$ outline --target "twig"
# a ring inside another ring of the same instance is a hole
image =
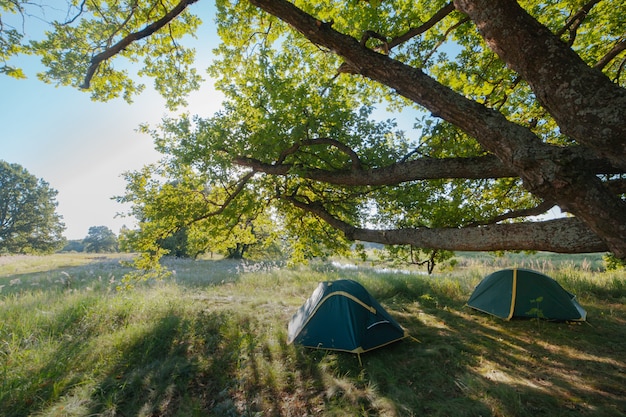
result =
[[[128,35],[111,47],[106,49],[92,58],[83,83],[79,88],[88,89],[92,78],[100,64],[104,61],[114,56],[132,43],[142,39],[151,35],[169,23],[179,15],[190,5],[199,0],[182,0],[174,8],[160,19],[152,23],[141,30]]]

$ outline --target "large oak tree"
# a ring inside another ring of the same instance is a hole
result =
[[[142,220],[145,240],[189,226],[219,234],[243,227],[262,212],[276,218],[305,253],[321,243],[329,245],[341,238],[443,250],[543,250],[568,253],[608,251],[626,260],[626,76],[626,5],[618,0],[563,1],[461,0],[451,1],[314,1],[252,0],[248,1],[217,1],[216,24],[222,41],[210,73],[225,96],[224,111],[208,118],[165,120],[161,128],[152,132],[165,163],[129,175],[128,194],[120,199],[136,203],[135,212]],[[182,46],[181,36],[196,31],[200,9],[209,0],[83,2],[70,21],[56,24],[46,40],[31,45],[49,67],[43,79],[91,90],[96,98],[108,99],[119,93],[129,97],[142,87],[112,64],[116,58],[145,59],[141,74],[155,76],[156,86],[174,106],[199,80],[191,65],[193,52]],[[392,121],[373,121],[375,106],[398,112],[409,108],[421,112],[414,132],[400,132]],[[570,216],[544,221],[535,218],[556,205]],[[164,187],[157,179],[175,180],[176,188]]]

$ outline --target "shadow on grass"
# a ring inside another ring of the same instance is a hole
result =
[[[318,369],[318,363],[304,352],[287,345],[281,330],[267,332],[262,322],[254,318],[231,311],[213,312],[204,311],[191,320],[172,314],[163,317],[142,337],[127,345],[119,353],[118,360],[93,390],[89,413],[97,415],[162,416],[174,415],[219,417],[257,415],[270,416],[301,415],[317,415],[324,409],[318,393],[323,390],[322,377]]]
[[[50,360],[41,367],[34,367],[31,371],[12,381],[3,381],[2,415],[17,417],[36,415],[101,415],[146,416],[184,415],[186,416],[230,415],[234,409],[228,393],[238,361],[240,339],[229,334],[230,329],[238,326],[228,313],[202,313],[190,318],[171,312],[160,317],[141,331],[98,339],[98,335],[80,327],[81,308],[74,306],[58,316],[58,322],[51,326],[64,334],[50,334],[50,337],[64,339],[48,356]],[[99,341],[106,345],[106,349],[95,345]],[[214,414],[207,414],[209,410],[216,410]]]
[[[501,416],[577,415],[621,416],[626,407],[626,351],[624,347],[626,310],[622,304],[609,314],[599,314],[602,308],[593,307],[592,324],[572,324],[525,320],[506,322],[465,308],[463,300],[433,284],[420,282],[404,291],[400,301],[395,296],[382,303],[390,306],[390,311],[411,334],[421,340],[420,344],[402,342],[387,349],[374,352],[364,360],[364,365],[370,372],[370,378],[379,388],[382,395],[389,396],[397,406],[407,411],[401,415],[488,415]],[[383,365],[385,361],[399,361],[400,365],[387,372]]]
[[[228,398],[228,390],[232,383],[232,376],[237,366],[239,349],[243,335],[233,336],[232,329],[238,327],[228,313],[202,313],[191,320],[182,318],[175,314],[169,314],[161,318],[146,334],[125,346],[118,356],[118,360],[93,391],[91,414],[162,416],[160,415],[207,415],[207,410],[216,410],[217,415],[231,415],[233,411],[232,401]]]
[[[626,354],[623,342],[626,332],[626,308],[620,304],[611,310],[599,301],[589,308],[592,325],[520,321],[505,322],[465,308],[465,289],[426,277],[365,279],[375,296],[420,343],[408,339],[362,355],[362,368],[355,355],[311,350],[286,344],[286,313],[281,301],[241,307],[242,299],[196,308],[174,308],[151,315],[152,323],[118,323],[113,332],[100,340],[96,329],[83,326],[82,316],[97,300],[94,296],[64,310],[50,327],[50,336],[61,340],[49,363],[22,378],[30,384],[15,388],[17,397],[0,405],[3,413],[18,417],[40,413],[54,416],[51,410],[68,404],[67,399],[84,387],[83,410],[72,415],[166,416],[294,416],[313,415],[336,416],[498,416],[578,415],[619,416],[626,407]],[[268,283],[253,290],[277,295],[277,290]],[[223,271],[235,281],[240,274],[225,263]],[[111,346],[101,349],[102,359],[94,351],[99,340]]]

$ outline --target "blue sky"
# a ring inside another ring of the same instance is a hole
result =
[[[139,169],[144,165],[158,160],[159,154],[153,149],[152,138],[135,130],[142,122],[155,126],[167,112],[163,99],[150,88],[150,80],[146,83],[148,88],[129,105],[121,99],[103,103],[91,101],[89,94],[69,87],[54,87],[38,80],[35,74],[43,68],[35,57],[14,59],[11,64],[22,68],[29,79],[19,81],[0,74],[0,121],[2,128],[0,132],[0,159],[21,165],[32,174],[46,181],[57,191],[58,212],[66,225],[65,236],[69,239],[83,239],[91,226],[107,226],[117,234],[123,225],[134,227],[134,219],[116,217],[116,213],[125,211],[129,208],[119,204],[110,198],[124,193],[125,183],[120,174],[126,171]],[[220,108],[221,98],[208,80],[201,89],[190,96],[188,108],[176,110],[175,115],[184,111],[205,116],[211,115]],[[212,26],[213,15],[193,5],[194,11],[201,10],[205,23],[194,43],[204,47],[197,48],[198,68],[205,69],[210,59],[210,52],[217,42]]]

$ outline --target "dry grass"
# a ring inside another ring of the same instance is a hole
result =
[[[433,277],[359,269],[340,269],[324,264],[286,270],[270,264],[245,264],[226,261],[167,261],[175,273],[169,281],[140,283],[133,289],[120,292],[114,288],[126,270],[110,259],[86,259],[81,266],[60,266],[69,262],[54,256],[47,261],[55,269],[45,272],[33,263],[31,271],[12,275],[0,272],[0,340],[0,370],[3,376],[0,388],[0,409],[5,415],[18,416],[390,416],[622,416],[626,406],[626,285],[623,273],[600,273],[571,268],[554,272],[555,278],[579,297],[589,313],[589,324],[575,324],[522,321],[505,322],[466,308],[463,303],[488,266],[475,265]],[[359,280],[420,343],[408,340],[362,355],[362,367],[354,355],[310,350],[286,344],[286,323],[321,280],[348,278]],[[70,283],[59,281],[59,277],[71,277]]]

